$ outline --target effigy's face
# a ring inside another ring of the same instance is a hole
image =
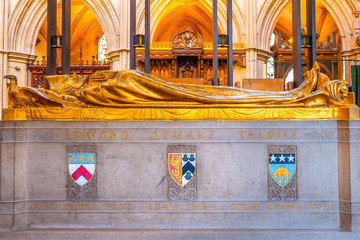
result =
[[[348,95],[348,88],[347,84],[343,84],[340,86],[339,93],[340,97],[342,98],[346,98]]]

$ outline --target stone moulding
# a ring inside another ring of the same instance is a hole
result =
[[[38,108],[16,109],[4,109],[4,120],[9,121],[36,121],[40,120],[49,121],[89,121],[108,120],[131,121],[174,120],[197,121],[210,121],[217,120],[230,121],[253,120],[359,120],[359,108],[271,108],[251,108],[231,106],[205,105],[171,107],[163,106],[154,106],[128,105],[121,108]]]

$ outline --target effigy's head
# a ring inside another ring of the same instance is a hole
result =
[[[50,88],[50,90],[56,92],[60,94],[67,94],[74,90],[79,89],[87,85],[89,78],[88,76],[81,76],[74,74],[73,75],[67,76],[68,75],[63,75],[47,76],[46,78],[49,84]]]
[[[333,99],[340,102],[344,102],[348,95],[348,85],[350,84],[346,81],[340,80],[335,80],[330,82],[324,86],[327,91]]]

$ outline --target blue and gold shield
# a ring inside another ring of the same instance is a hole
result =
[[[284,187],[290,182],[295,175],[296,171],[296,154],[294,153],[269,153],[268,162],[269,160],[269,171],[272,178],[279,186]]]

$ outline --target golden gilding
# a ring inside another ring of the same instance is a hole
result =
[[[354,102],[354,93],[348,93],[348,82],[340,80],[332,81],[320,71],[319,66],[316,62],[313,69],[305,74],[302,85],[294,90],[279,92],[255,91],[230,87],[223,87],[168,83],[145,73],[134,71],[105,71],[96,73],[91,76],[52,76],[46,77],[50,85],[50,90],[17,86],[17,79],[13,76],[8,76],[9,108],[4,110],[4,120],[11,120],[124,120],[138,121],[155,120],[199,120],[203,121],[212,120],[321,120],[354,119],[359,118],[359,112]]]

